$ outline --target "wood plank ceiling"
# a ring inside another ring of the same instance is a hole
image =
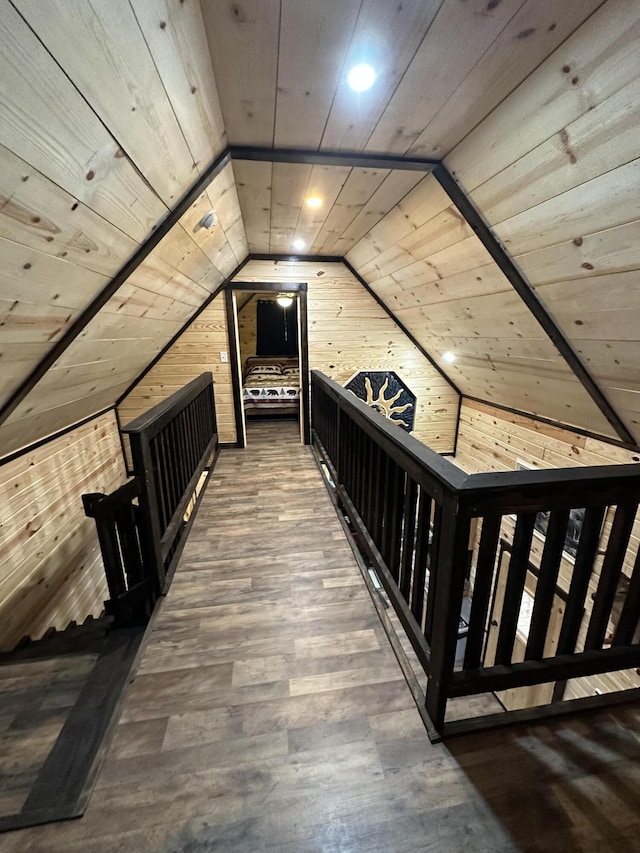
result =
[[[11,394],[228,144],[444,159],[636,437],[640,438],[640,382],[636,369],[640,305],[638,301],[638,145],[640,7],[624,0],[410,0],[201,0],[0,0],[0,403]],[[345,256],[436,360],[448,349],[458,357],[446,370],[464,393],[610,435],[612,429],[431,176],[365,164],[352,167],[235,160],[215,180],[0,428],[0,455],[109,406],[197,308],[249,253],[299,252]],[[346,72],[365,58],[378,70],[376,84],[358,96],[347,87]],[[194,230],[198,221],[212,206],[219,214],[220,228]],[[323,199],[320,209],[305,205],[310,194]]]

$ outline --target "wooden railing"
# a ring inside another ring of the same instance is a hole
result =
[[[134,479],[111,495],[84,495],[85,511],[96,520],[111,599],[108,609],[119,613],[124,621],[134,606],[140,611],[139,597],[146,594],[150,608],[166,588],[180,556],[193,515],[188,513],[203,485],[204,469],[211,466],[218,443],[212,373],[205,373],[121,429],[130,442]]]
[[[397,427],[317,370],[312,374],[312,422],[314,443],[327,465],[339,498],[403,625],[428,678],[425,704],[433,739],[469,729],[560,713],[581,707],[636,698],[640,692],[634,689],[450,723],[445,718],[449,698],[554,682],[554,700],[559,700],[566,680],[640,666],[640,650],[637,633],[640,610],[640,554],[629,553],[631,534],[640,498],[640,466],[626,465],[469,475]],[[538,554],[530,624],[524,641],[518,627],[525,586],[536,547]],[[570,511],[583,521],[575,558],[568,559],[565,550]],[[560,627],[552,637],[551,616],[558,622],[557,591],[562,569],[567,589],[563,599]],[[465,655],[456,662],[461,634],[466,633]],[[545,512],[545,537],[533,533],[543,518],[537,514]],[[459,631],[465,596],[468,630]],[[509,549],[500,548],[500,539],[506,535],[510,541]]]
[[[98,493],[86,494],[82,496],[85,513],[88,517],[95,519],[110,598],[105,604],[106,613],[113,615],[116,625],[144,624],[151,615],[156,598],[155,587],[151,576],[146,573],[143,564],[139,523],[139,508],[134,502],[140,496],[140,481],[134,478],[109,495]]]

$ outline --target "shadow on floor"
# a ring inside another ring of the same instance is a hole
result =
[[[599,851],[640,850],[640,708],[628,706],[611,712],[599,712],[541,725],[509,728],[450,740],[446,746],[477,791],[522,851]]]

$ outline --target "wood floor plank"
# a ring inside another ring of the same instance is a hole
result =
[[[247,450],[222,450],[171,587],[155,620],[136,679],[127,696],[116,734],[85,816],[78,821],[10,833],[0,839],[1,853],[199,853],[211,850],[227,853],[349,853],[568,851],[634,850],[640,833],[640,710],[628,706],[580,718],[479,734],[432,746],[308,448],[299,445],[295,423],[249,423]],[[1,709],[0,730],[12,724]]]

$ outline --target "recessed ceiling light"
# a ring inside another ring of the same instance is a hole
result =
[[[306,244],[305,243],[302,239],[295,239],[292,244],[292,246],[296,251],[300,251],[304,249]]]
[[[307,198],[306,202],[309,207],[313,208],[317,208],[321,207],[323,202],[321,198],[317,196],[312,196]]]
[[[453,352],[449,351],[448,351],[444,353],[443,353],[442,357],[445,362],[450,364],[456,361],[456,356]]]
[[[376,73],[372,66],[366,63],[362,63],[355,66],[349,71],[347,79],[351,89],[357,92],[362,92],[368,90],[374,84],[376,77]]]

